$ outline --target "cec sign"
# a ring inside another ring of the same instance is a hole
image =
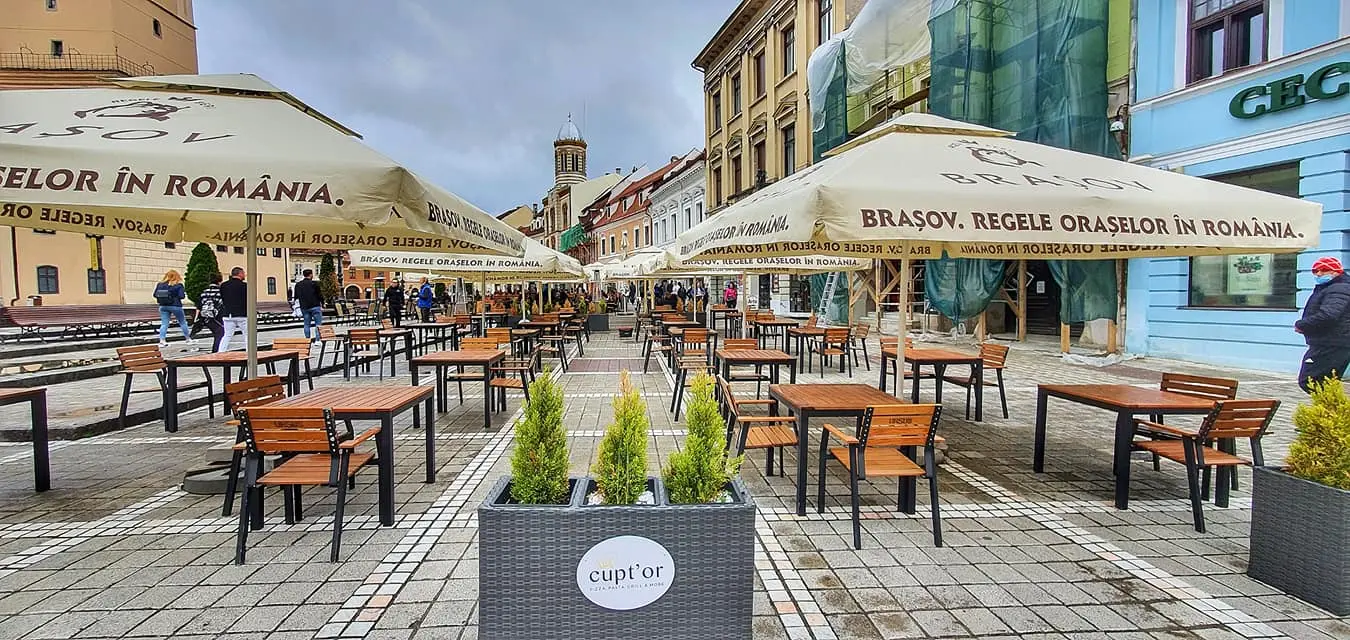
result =
[[[1341,98],[1350,93],[1350,62],[1336,62],[1324,66],[1308,74],[1296,74],[1264,84],[1248,87],[1238,92],[1232,99],[1229,106],[1231,115],[1241,119],[1249,119],[1302,106],[1310,100],[1317,101]]]
[[[576,571],[577,586],[585,597],[596,605],[613,610],[633,610],[649,605],[663,596],[674,582],[675,570],[673,558],[662,545],[645,537],[624,535],[606,539],[591,547],[581,558]]]

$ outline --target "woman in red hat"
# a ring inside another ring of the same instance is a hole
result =
[[[1299,375],[1299,386],[1308,392],[1310,382],[1333,377],[1343,377],[1350,361],[1350,282],[1340,261],[1333,257],[1323,257],[1316,260],[1311,269],[1316,285],[1306,304],[1303,316],[1295,325],[1295,331],[1303,335],[1308,346]]]

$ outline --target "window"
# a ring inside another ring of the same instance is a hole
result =
[[[742,157],[739,155],[732,159],[732,179],[731,190],[733,194],[738,193],[742,188],[743,181],[742,180],[743,175],[742,170]]]
[[[785,77],[791,74],[795,71],[795,29],[793,25],[789,25],[781,30],[780,35],[781,53],[780,51],[781,67],[781,76]]]
[[[785,177],[795,172],[795,159],[796,155],[795,138],[795,122],[786,126],[781,129],[782,149],[782,176]]]
[[[1210,256],[1195,257],[1190,259],[1189,305],[1195,307],[1218,307],[1294,309],[1297,305],[1297,254],[1249,254],[1245,255]],[[1265,168],[1212,177],[1213,180],[1299,198],[1299,166],[1297,162]]]
[[[261,257],[266,257],[268,251],[264,248],[257,248],[256,251],[257,255]]]
[[[617,253],[617,247],[616,240],[614,235],[609,235],[609,241],[610,253]]]
[[[651,245],[653,242],[652,231],[651,224],[644,226],[645,230],[644,234],[645,236],[645,245]]]
[[[236,254],[240,254],[240,255],[244,254],[244,249],[246,248],[239,246],[235,246],[232,251]]]
[[[162,38],[162,30],[160,21],[157,19],[152,19],[152,29],[154,36],[158,38]]]
[[[176,243],[172,242],[165,242],[163,246],[167,249],[175,249],[176,247]]]
[[[277,278],[269,276],[267,279],[267,295],[277,295]]]
[[[622,232],[622,242],[621,247],[625,252],[629,247],[629,235],[627,230]]]
[[[36,267],[38,292],[40,294],[59,294],[59,276],[57,267],[49,265],[45,265]]]
[[[817,33],[818,37],[817,42],[817,46],[823,45],[829,38],[832,33],[832,0],[817,0]]]
[[[684,209],[685,223],[684,228],[686,229],[691,228],[695,224],[693,220],[693,210],[689,208]]]
[[[721,128],[721,92],[714,92],[711,97],[711,117],[712,129],[716,130]]]
[[[723,201],[723,192],[722,171],[720,167],[718,168],[714,168],[712,172],[713,176],[713,190],[714,206],[720,206]]]
[[[33,229],[33,233],[38,234],[51,235],[55,235],[56,231],[47,229]]]
[[[89,294],[107,294],[106,275],[106,271],[102,269],[89,269],[87,272],[87,285]]]
[[[1228,71],[1263,62],[1266,58],[1266,28],[1264,12],[1265,0],[1191,0],[1190,31],[1190,81],[1195,82],[1220,75]]]
[[[757,99],[765,96],[767,91],[766,82],[765,52],[761,49],[753,58],[753,68],[754,94]]]
[[[704,220],[703,211],[703,202],[696,202],[696,208],[697,222],[701,222]]]
[[[742,112],[741,88],[741,75],[738,73],[731,77],[731,114],[733,118]]]
[[[224,245],[216,245],[215,247],[215,251],[223,253],[223,252],[227,252],[228,248]]]
[[[766,142],[762,140],[754,145],[752,155],[754,166],[754,181],[757,186],[760,185],[761,176],[765,180],[767,180],[766,151]]]
[[[370,270],[363,270],[363,279],[367,279],[368,281],[371,277],[371,273]]]
[[[282,248],[272,248],[272,258],[282,258]]]
[[[63,57],[64,53],[64,45],[62,40],[53,40],[50,42],[51,52],[51,56],[58,58]]]
[[[46,9],[49,11],[57,11],[57,0],[46,0]]]

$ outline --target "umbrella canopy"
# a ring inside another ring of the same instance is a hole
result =
[[[677,237],[674,250],[681,260],[794,255],[820,255],[895,258],[939,258],[944,252],[953,257],[1091,259],[1203,254],[1295,252],[1318,245],[1321,210],[1320,204],[1019,140],[1003,132],[924,114],[906,114],[821,162],[782,179],[719,212]]]
[[[280,98],[195,92],[190,90],[108,89],[67,89],[0,92],[0,224],[168,242],[195,241],[219,244],[244,244],[247,212],[262,215],[254,238],[262,246],[400,250],[521,255],[524,235],[455,195],[428,182],[349,135]],[[172,86],[189,84],[180,77]]]
[[[666,253],[664,249],[652,247],[640,250],[620,261],[612,263],[594,263],[586,268],[593,272],[598,271],[601,280],[622,280],[639,279],[643,277],[642,270],[644,265],[650,260],[657,259]]]
[[[464,254],[448,254],[370,251],[350,251],[351,267],[411,272],[430,272],[445,277],[476,279],[486,276],[489,281],[517,281],[521,280],[562,281],[584,279],[583,267],[576,259],[551,249],[537,241],[525,238],[523,257],[510,257]]]

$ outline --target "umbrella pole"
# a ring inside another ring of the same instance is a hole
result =
[[[248,320],[246,336],[247,363],[244,375],[244,379],[252,379],[256,377],[257,373],[258,324],[257,319],[257,283],[262,281],[257,276],[257,229],[262,215],[258,213],[248,213],[246,229],[246,270],[249,278],[253,279],[252,283],[246,287],[246,297],[247,303],[246,312]]]
[[[488,299],[486,285],[486,272],[481,273],[481,280],[482,286],[480,294],[482,298],[482,308],[480,321],[480,325],[483,336],[487,336],[486,314],[488,309]]]

